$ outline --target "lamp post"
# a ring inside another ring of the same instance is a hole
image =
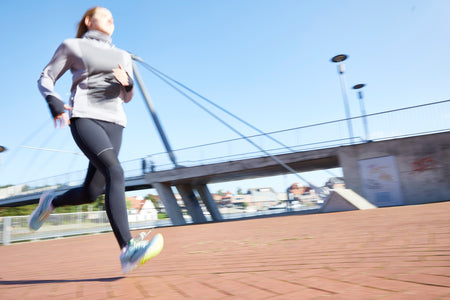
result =
[[[348,56],[344,54],[340,54],[335,56],[331,59],[331,62],[339,64],[337,66],[337,68],[340,79],[341,88],[343,99],[346,116],[347,121],[347,125],[350,139],[350,143],[353,144],[353,132],[352,123],[350,117],[350,111],[346,89],[344,71],[345,73],[345,67],[343,63],[342,62],[346,60]]]
[[[361,89],[366,85],[364,84],[357,84],[353,86],[353,89],[357,91],[358,96],[360,105],[360,107],[362,118],[365,134],[365,140],[366,142],[370,141],[369,139],[369,135],[367,119],[364,103],[363,98],[363,93]]]

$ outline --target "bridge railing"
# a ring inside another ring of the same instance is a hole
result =
[[[352,139],[348,135],[347,119],[342,119],[301,126],[293,128],[226,140],[188,147],[173,150],[179,164],[188,167],[264,156],[268,154],[275,155],[301,151],[313,150],[339,146],[411,136],[450,131],[450,100],[435,102],[354,117],[350,118],[354,134]],[[10,188],[10,192],[4,189],[0,189],[0,199],[23,193],[36,192],[36,189],[49,189],[55,187],[80,185],[85,175],[86,170],[83,170],[27,182],[21,186]],[[135,177],[149,171],[153,164],[155,172],[170,169],[174,167],[166,152],[152,154],[145,158],[139,158],[122,162],[126,177]],[[365,136],[364,121],[367,121],[369,136]],[[142,164],[142,159],[146,159],[147,170],[143,170]],[[256,144],[258,148],[251,144]]]
[[[450,99],[426,104],[397,109],[350,118],[352,124],[354,136],[350,139],[346,119],[335,120],[276,131],[239,138],[231,139],[173,150],[179,164],[185,166],[192,166],[246,159],[264,156],[268,153],[272,155],[334,147],[396,138],[442,132],[450,130]],[[156,171],[170,169],[174,167],[167,154],[163,152],[152,154],[150,158],[154,165]],[[125,169],[131,169],[135,172],[141,172],[140,165],[141,159],[123,162]],[[366,137],[364,122],[366,122],[369,133]],[[263,149],[258,149],[248,141],[250,141]]]
[[[108,232],[112,230],[105,211],[93,211],[91,212],[63,213],[64,214],[52,214],[39,231],[31,231],[28,226],[28,216],[16,216],[0,218],[0,243],[6,245],[14,242],[34,240],[86,234],[104,232]],[[135,214],[129,214],[129,219],[130,229],[135,230],[142,228],[146,228],[166,226],[171,224],[170,220],[158,220],[156,213],[141,214],[139,217]]]
[[[105,211],[91,211],[87,212],[52,214],[49,218],[38,231],[31,231],[28,226],[28,220],[29,216],[18,216],[0,217],[0,244],[5,245],[18,242],[71,236],[113,231],[112,230]],[[301,211],[316,210],[321,207],[313,202],[308,205],[293,205],[287,206],[286,201],[280,201],[275,206],[273,202],[258,202],[245,208],[237,206],[225,206],[219,208],[224,219],[234,219],[277,214],[295,211]],[[130,212],[128,216],[130,229],[135,230],[157,227],[172,226],[171,219],[158,219],[155,211],[150,210],[144,213],[137,214]],[[194,223],[189,215],[185,215],[184,218],[188,224]],[[205,216],[208,221],[213,221],[211,217],[207,212]]]

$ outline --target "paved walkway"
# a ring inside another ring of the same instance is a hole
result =
[[[0,247],[0,299],[245,299],[421,299],[450,299],[450,202],[432,204],[324,214],[298,215],[156,229],[166,237],[166,247],[158,257],[128,275],[122,276],[118,259],[119,251],[112,233],[18,244]]]

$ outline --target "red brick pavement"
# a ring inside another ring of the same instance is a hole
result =
[[[45,241],[16,244],[0,247],[0,299],[227,299],[409,299],[450,299],[450,202],[432,204],[324,214],[296,215],[217,223],[161,228],[155,230],[165,235],[166,247],[158,257],[125,276],[121,274],[118,248],[112,233]]]

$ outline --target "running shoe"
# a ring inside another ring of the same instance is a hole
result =
[[[37,207],[32,213],[29,218],[28,222],[29,228],[35,231],[39,229],[55,208],[52,205],[52,200],[54,199],[55,195],[51,192],[44,192],[41,196]]]
[[[142,236],[141,234],[136,237],[130,241],[129,245],[124,248],[120,256],[122,271],[124,274],[133,270],[159,254],[163,248],[164,242],[163,236],[159,233],[150,241],[142,240]]]

